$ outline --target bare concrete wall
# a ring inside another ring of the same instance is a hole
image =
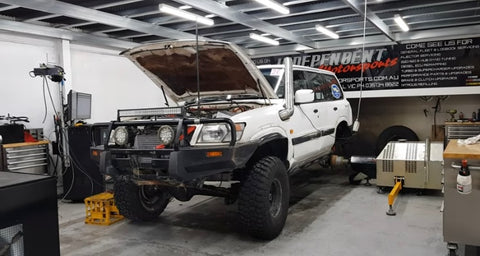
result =
[[[360,117],[361,124],[359,134],[355,141],[362,145],[355,145],[356,149],[353,151],[366,154],[372,151],[371,147],[375,145],[378,136],[385,128],[395,125],[401,125],[406,126],[413,130],[418,136],[421,141],[428,137],[432,139],[432,126],[434,123],[434,114],[437,97],[431,97],[428,101],[419,97],[393,97],[391,98],[362,98]],[[445,99],[440,101],[440,109],[436,116],[437,125],[441,125],[450,118],[450,115],[446,112],[451,109],[455,109],[464,113],[465,117],[471,117],[473,111],[477,112],[480,108],[480,94],[470,95],[450,96]],[[350,102],[354,111],[354,116],[356,116],[358,99],[351,99]],[[458,118],[458,112],[455,116]]]

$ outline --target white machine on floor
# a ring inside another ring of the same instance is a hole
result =
[[[377,173],[376,177],[377,181],[377,186],[384,187],[393,187],[399,179],[402,180],[402,188],[430,189],[442,189],[443,147],[443,142],[431,142],[427,139],[426,141],[418,142],[389,142],[377,157],[376,162]]]

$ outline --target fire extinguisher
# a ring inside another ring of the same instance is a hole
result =
[[[457,176],[457,191],[461,194],[467,194],[471,193],[472,189],[472,180],[470,172],[468,169],[467,160],[462,160],[462,165],[460,170]]]

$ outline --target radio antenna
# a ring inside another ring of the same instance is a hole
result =
[[[200,90],[199,71],[199,54],[198,35],[198,23],[199,22],[195,21],[195,25],[196,45],[196,73],[197,91],[197,113],[199,119],[200,117]]]

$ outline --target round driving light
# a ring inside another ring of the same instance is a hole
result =
[[[122,146],[128,143],[128,132],[126,128],[122,126],[115,128],[113,137],[116,144]]]
[[[173,142],[174,138],[174,131],[172,127],[167,125],[164,125],[159,128],[157,132],[157,135],[161,143],[165,145],[168,145]]]

